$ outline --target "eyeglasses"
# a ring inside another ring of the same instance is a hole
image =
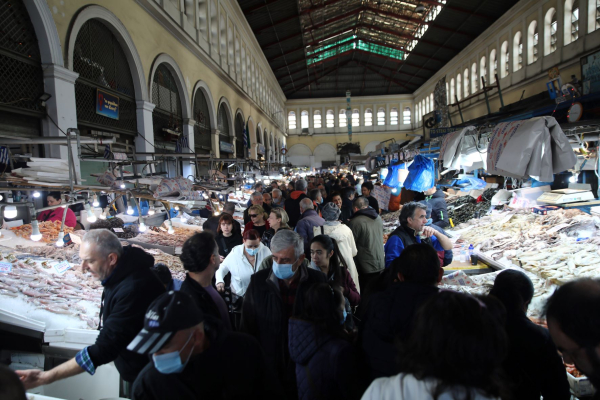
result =
[[[259,215],[255,214],[249,214],[249,217],[254,218],[255,218]]]

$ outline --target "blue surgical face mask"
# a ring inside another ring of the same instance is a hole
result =
[[[343,317],[341,321],[341,324],[344,324],[346,321],[347,316],[347,312],[344,307],[343,312]]]
[[[324,200],[323,201],[323,197],[321,197],[320,202],[322,204]]]
[[[289,279],[290,278],[294,275],[294,271],[292,269],[293,264],[279,264],[273,260],[273,271],[276,276],[281,280]]]
[[[257,254],[258,250],[258,248],[245,248],[247,253],[251,256],[255,256]]]
[[[161,373],[164,374],[180,373],[184,369],[188,362],[190,358],[194,348],[193,346],[188,357],[184,363],[182,363],[180,354],[182,350],[186,347],[193,335],[193,331],[192,333],[184,345],[181,350],[163,354],[158,355],[153,353],[153,359],[155,368]]]

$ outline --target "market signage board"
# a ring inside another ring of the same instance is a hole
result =
[[[596,92],[600,91],[600,51],[581,58],[581,72],[583,87],[583,94],[585,95]]]
[[[257,144],[257,153],[263,155],[265,154],[265,146],[261,144]]]
[[[68,270],[72,268],[72,266],[69,262],[65,261],[61,261],[63,262],[58,263],[53,266],[56,272],[61,275],[65,273]]]
[[[432,128],[429,130],[430,136],[430,138],[434,138],[442,136],[455,131],[458,129],[450,127],[446,127],[444,128]]]
[[[0,262],[0,273],[10,273],[12,270],[12,263],[6,262]]]
[[[220,151],[228,153],[232,153],[234,152],[234,148],[233,144],[227,142],[221,141],[220,142]]]
[[[112,119],[119,120],[119,97],[111,94],[101,89],[97,89],[96,100],[96,113]]]
[[[388,210],[391,194],[391,188],[379,186],[374,186],[373,190],[371,194],[378,202],[380,208],[384,210]]]

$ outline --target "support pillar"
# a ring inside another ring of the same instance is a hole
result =
[[[220,158],[220,143],[219,145],[220,139],[220,131],[217,129],[212,129],[211,133],[212,137],[211,136],[212,149],[213,157],[216,158]]]
[[[153,110],[156,106],[154,104],[143,100],[138,100],[136,103],[136,119],[138,132],[138,136],[135,140],[135,144],[136,152],[155,152],[154,141],[154,136],[152,116]],[[151,160],[152,156],[141,155],[136,157],[139,160]]]
[[[43,137],[61,137],[66,138],[65,134],[69,128],[78,128],[77,119],[75,93],[75,82],[79,76],[79,74],[68,69],[54,64],[43,64],[44,91],[52,96],[46,103],[46,108],[48,116],[42,120]],[[45,153],[47,157],[68,160],[68,150],[66,146],[54,145],[45,145]],[[76,143],[71,145],[74,158],[74,163],[78,182],[81,178],[80,160],[77,156],[78,152]]]
[[[194,129],[195,121],[192,119],[184,119],[183,126],[183,135],[186,135],[188,140],[188,148],[182,149],[182,153],[194,153],[193,149],[195,148],[194,135]],[[183,171],[183,177],[187,178],[191,175],[192,177],[196,177],[195,160],[193,161],[190,159],[182,159]]]

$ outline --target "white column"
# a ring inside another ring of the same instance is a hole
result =
[[[213,157],[218,158],[220,158],[220,131],[217,129],[212,129],[212,141],[211,139],[212,147]]]
[[[43,64],[44,88],[45,92],[52,96],[46,103],[46,107],[48,116],[42,121],[43,136],[50,137],[65,137],[68,128],[78,128],[74,85],[79,74],[68,69],[54,64]],[[66,160],[68,157],[68,150],[66,146],[52,145],[45,145],[45,154],[51,158],[58,158]],[[77,175],[77,180],[81,178],[80,169],[80,162],[77,151],[76,140],[72,146],[75,168]]]
[[[136,119],[139,136],[144,136],[142,137],[136,137],[135,144],[136,148],[136,152],[155,152],[154,143],[154,136],[152,116],[153,110],[156,106],[154,104],[143,100],[138,100],[136,103]],[[139,156],[138,159],[151,159],[151,156]]]
[[[188,139],[188,148],[182,149],[182,153],[194,153],[194,127],[195,121],[192,119],[184,119],[183,128],[183,135],[186,135]],[[186,159],[182,159],[183,171],[183,177],[187,178],[191,175],[195,177],[195,163],[192,163],[191,159],[184,158]]]

